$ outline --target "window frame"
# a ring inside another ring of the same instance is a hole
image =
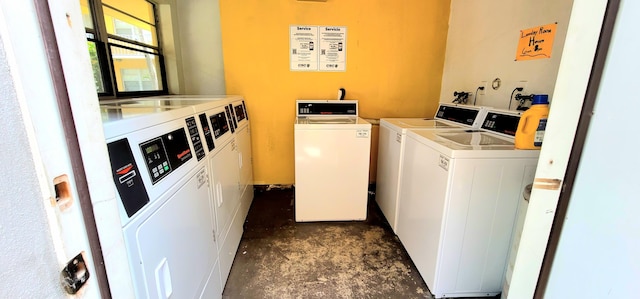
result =
[[[157,46],[155,46],[107,33],[107,29],[104,17],[103,7],[107,7],[118,12],[142,22],[149,24],[148,22],[119,9],[107,4],[103,4],[101,0],[87,0],[93,23],[93,29],[85,26],[87,41],[95,42],[98,60],[100,67],[104,90],[104,92],[100,92],[96,91],[100,100],[166,95],[168,94],[168,88],[165,62],[162,47],[162,37],[159,27],[160,21],[158,15],[157,3],[148,0],[144,0],[152,6],[154,20],[155,24],[150,24],[156,30],[155,35],[157,39]],[[110,50],[112,46],[124,49],[131,50],[145,54],[150,54],[156,56],[158,60],[159,71],[158,76],[158,83],[162,85],[161,89],[140,91],[119,91],[117,82],[116,69],[114,63],[113,55]],[[132,48],[122,44],[110,42],[111,39],[132,46]],[[137,49],[133,47],[140,47],[144,49]]]

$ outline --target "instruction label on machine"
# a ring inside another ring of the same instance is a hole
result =
[[[439,166],[443,169],[447,171],[449,170],[449,158],[445,156],[441,155],[439,157]]]
[[[359,138],[368,138],[369,136],[369,130],[357,130],[356,133],[356,137]]]
[[[346,71],[346,34],[347,28],[342,26],[321,26],[299,25],[292,25],[290,28],[290,48],[289,52],[290,58],[290,71],[316,71],[331,72],[333,71],[342,72]]]

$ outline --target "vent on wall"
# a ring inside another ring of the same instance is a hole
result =
[[[296,1],[303,2],[325,2],[328,0],[298,0]]]

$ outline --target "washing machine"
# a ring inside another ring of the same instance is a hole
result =
[[[248,117],[243,97],[235,95],[173,95],[130,100],[120,100],[109,102],[105,105],[116,105],[124,109],[131,109],[144,107],[153,104],[165,107],[173,107],[192,106],[195,112],[196,122],[203,134],[202,141],[208,157],[205,162],[208,170],[212,196],[210,200],[211,212],[214,217],[214,234],[219,255],[219,273],[221,285],[224,286],[231,269],[243,231],[243,225],[253,198],[253,184],[251,154],[251,140]]]
[[[403,155],[406,133],[410,129],[478,129],[486,114],[487,108],[474,106],[440,103],[434,118],[381,118],[380,123],[377,164],[376,185],[376,193],[375,200],[394,232],[397,233],[397,212],[399,189],[401,179]]]
[[[209,185],[209,176],[205,161],[206,154],[201,141],[201,131],[196,124],[193,106],[165,106],[158,103],[149,103],[145,105],[141,103],[135,107],[115,107],[107,105],[101,107],[104,129],[113,177],[119,200],[122,229],[135,291],[136,298],[220,298],[222,293],[218,258],[217,241],[214,235],[215,215],[210,212],[210,200],[212,196]]]
[[[198,120],[205,134],[204,143],[209,153],[208,164],[210,172],[211,191],[213,195],[211,210],[215,215],[215,236],[219,254],[221,285],[224,286],[230,272],[243,232],[243,225],[246,215],[240,212],[240,174],[238,145],[234,135],[236,131],[229,106],[229,101],[209,101],[195,106]]]
[[[398,210],[397,235],[435,298],[494,296],[501,292],[509,245],[517,209],[523,188],[533,180],[539,154],[539,150],[517,150],[514,146],[513,139],[520,116],[515,113],[488,110],[480,129],[467,132],[458,130],[411,130],[407,131]]]
[[[505,276],[504,278],[501,296],[502,299],[507,299],[509,292],[511,280],[519,247],[528,208],[532,187],[533,184],[528,184],[523,191],[523,195],[519,203],[518,210],[514,227],[512,234],[507,266],[505,270]]]
[[[353,221],[366,219],[367,210],[371,132],[371,124],[358,116],[358,101],[318,100],[297,100],[296,105],[296,119],[294,125],[295,163],[295,218],[297,222],[320,221]]]
[[[239,156],[240,180],[240,184],[241,212],[245,215],[247,214],[251,205],[254,196],[253,181],[252,147],[251,138],[251,128],[244,98],[239,97],[230,99],[232,114],[237,125],[235,136],[237,141]]]

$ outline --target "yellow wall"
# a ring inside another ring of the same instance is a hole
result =
[[[347,92],[346,99],[360,100],[360,115],[365,118],[433,116],[439,99],[449,16],[450,0],[409,0],[399,1],[377,0],[328,0],[324,2],[310,2],[291,0],[220,0],[222,36],[226,89],[228,94],[239,94],[245,96],[252,125],[254,179],[256,184],[294,184],[294,148],[293,129],[296,99],[335,99],[338,88],[343,87]],[[347,27],[347,71],[338,73],[314,72],[293,72],[289,70],[289,25],[327,25]]]

